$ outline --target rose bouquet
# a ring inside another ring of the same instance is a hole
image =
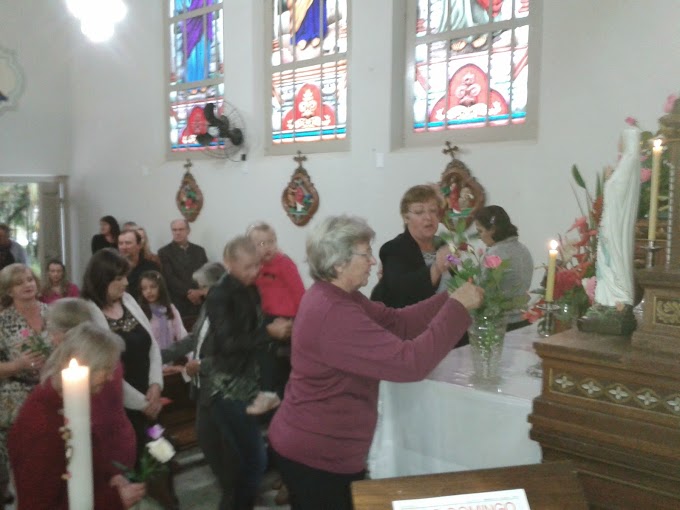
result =
[[[155,425],[147,430],[147,434],[152,440],[146,444],[146,448],[139,461],[139,467],[136,471],[115,461],[114,463],[123,473],[126,478],[132,482],[145,482],[156,476],[160,473],[167,471],[168,467],[167,464],[174,456],[176,452],[171,443],[163,437],[164,428],[159,425]]]
[[[447,243],[452,254],[449,258],[451,276],[448,282],[448,289],[451,293],[468,281],[484,289],[484,301],[481,307],[471,313],[476,317],[489,317],[493,318],[502,317],[516,306],[515,300],[507,297],[500,287],[504,275],[508,268],[508,261],[494,255],[487,255],[482,248],[475,249],[470,243],[470,237],[467,233],[465,220],[459,220],[455,226],[455,230],[444,232],[441,236]]]
[[[20,350],[24,352],[30,351],[31,353],[40,354],[47,358],[51,354],[52,348],[50,344],[46,341],[45,337],[28,328],[23,328],[19,333],[23,340]]]

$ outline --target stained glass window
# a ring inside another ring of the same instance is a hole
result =
[[[292,146],[299,142],[304,143],[330,141],[338,148],[344,148],[338,142],[347,139],[347,73],[348,23],[347,0],[272,0],[273,35],[271,54],[271,138],[273,147]]]
[[[219,114],[223,108],[224,85],[223,32],[223,5],[221,0],[169,0],[168,34],[170,51],[169,58],[169,125],[169,136],[171,153],[181,153],[206,149],[195,140],[197,135],[206,131],[207,125],[202,109],[208,103],[214,103]]]
[[[530,0],[414,0],[410,5],[415,13],[414,31],[410,33],[408,83],[407,91],[411,94],[411,110],[409,116],[410,133],[406,138],[414,141],[419,133],[456,131],[452,138],[459,139],[463,131],[470,131],[476,128],[498,127],[515,128],[536,120],[528,117],[535,114],[528,93],[532,82],[529,75],[530,52],[529,48],[530,28],[536,16],[530,5]]]

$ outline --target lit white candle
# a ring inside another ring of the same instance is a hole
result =
[[[650,204],[648,230],[648,241],[655,241],[656,237],[658,208],[658,200],[660,176],[661,158],[663,148],[661,139],[655,139],[653,143],[652,156],[652,169],[650,195]]]
[[[549,258],[548,271],[546,284],[545,297],[545,302],[552,302],[553,298],[555,279],[556,264],[558,242],[553,239],[550,243]]]
[[[64,407],[64,416],[66,420],[66,425],[70,430],[71,434],[70,443],[72,447],[72,454],[67,466],[67,470],[70,475],[68,485],[69,510],[93,510],[93,474],[90,417],[90,400],[89,367],[79,366],[76,360],[72,358],[68,368],[62,370],[62,384]]]

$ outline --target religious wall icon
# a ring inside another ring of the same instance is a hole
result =
[[[451,230],[455,230],[456,223],[462,219],[468,227],[473,220],[474,214],[485,205],[485,193],[483,188],[472,175],[467,165],[457,158],[456,154],[460,149],[447,141],[446,148],[441,151],[445,154],[449,154],[452,158],[441,175],[439,186],[446,199],[447,206],[442,221]]]
[[[299,165],[294,171],[291,179],[282,193],[282,204],[286,213],[296,226],[304,226],[309,222],[318,209],[319,203],[319,195],[307,172],[301,164],[308,159],[298,151],[297,156],[293,158]]]
[[[178,191],[176,197],[176,204],[182,215],[188,222],[192,222],[196,220],[203,206],[204,200],[202,192],[195,179],[189,170],[193,165],[188,158],[184,166],[186,171],[183,177]]]

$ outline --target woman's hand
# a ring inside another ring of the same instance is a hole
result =
[[[193,377],[194,377],[199,373],[200,369],[200,361],[195,359],[193,359],[188,362],[187,363],[184,367],[188,376]]]
[[[469,282],[467,282],[450,294],[450,297],[458,301],[469,311],[479,308],[483,302],[484,294],[484,290],[481,288]]]
[[[448,245],[444,245],[437,250],[435,260],[430,268],[431,275],[431,279],[433,286],[438,285],[441,278],[442,274],[447,271],[450,265],[450,262],[448,258],[451,253]]]
[[[111,478],[110,482],[110,486],[117,489],[121,500],[125,509],[130,509],[146,495],[146,485],[143,483],[132,483],[119,474]]]
[[[162,407],[160,398],[162,393],[158,384],[151,384],[148,389],[146,395],[147,400],[149,403],[143,412],[146,416],[153,420],[157,417]]]
[[[267,333],[273,338],[279,340],[284,340],[290,338],[292,330],[292,319],[278,317],[266,327]]]
[[[17,369],[17,372],[26,371],[39,371],[42,367],[45,361],[45,357],[41,354],[35,352],[27,351],[22,353],[15,361]]]

